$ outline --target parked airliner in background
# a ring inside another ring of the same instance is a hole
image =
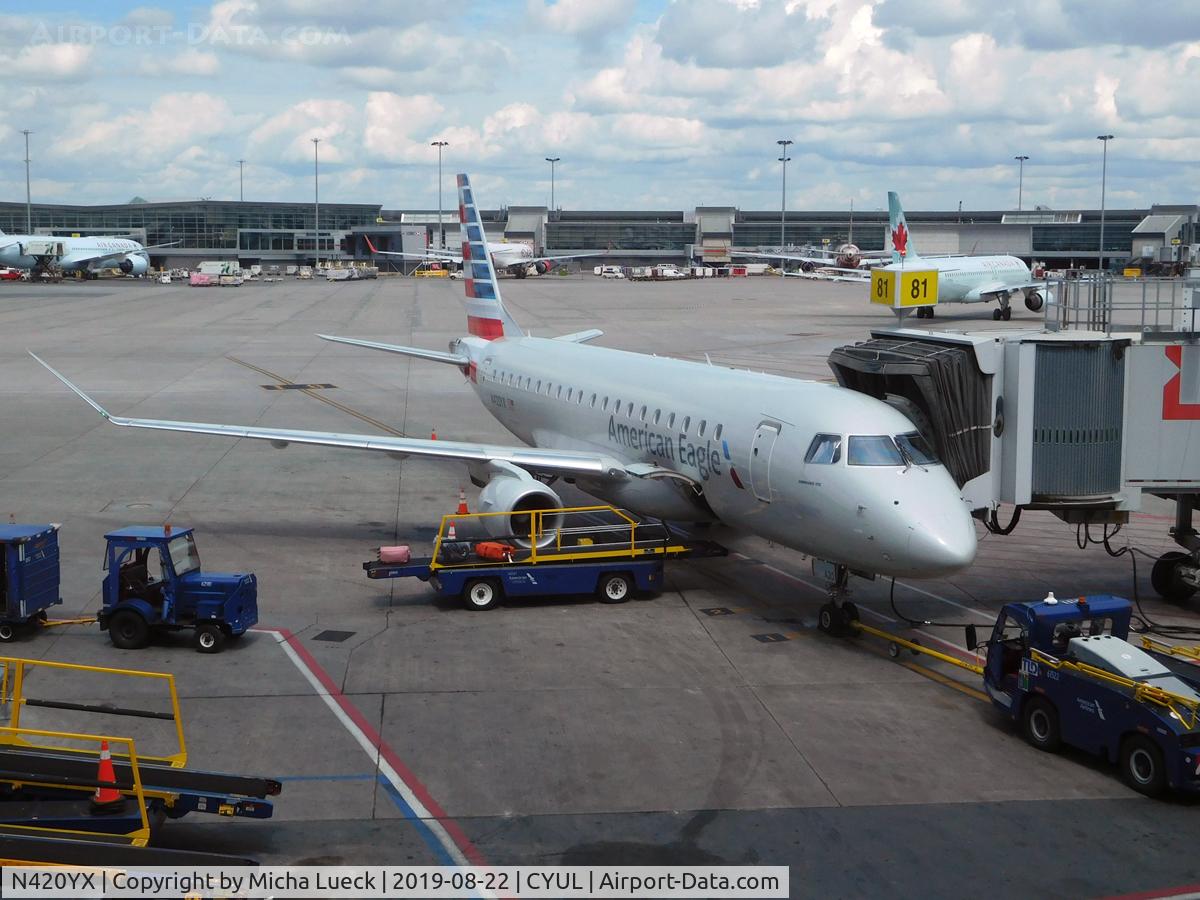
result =
[[[85,277],[96,278],[102,269],[116,269],[127,275],[144,275],[149,269],[148,250],[177,245],[179,241],[147,247],[132,239],[113,237],[59,237],[47,235],[9,235],[0,230],[0,265],[36,271],[56,267],[65,272],[83,272]]]
[[[905,269],[938,270],[938,304],[996,302],[999,307],[992,312],[995,320],[1009,320],[1011,316],[1011,301],[1020,297],[1031,312],[1041,311],[1044,301],[1045,282],[1035,280],[1025,262],[1011,255],[949,256],[919,256],[912,242],[897,192],[889,192],[889,231],[892,248],[892,263],[880,268],[896,271]],[[934,306],[918,308],[917,317],[933,318]]]
[[[556,263],[584,257],[605,255],[599,251],[557,256],[535,256],[531,245],[521,242],[486,242],[486,248],[495,269],[507,271],[511,275],[518,278],[525,278],[531,271],[538,275],[546,274]],[[418,254],[394,251],[379,251],[367,237],[367,244],[373,253],[434,262],[446,262],[462,266],[463,260],[462,254],[429,248],[423,253]]]
[[[114,416],[45,362],[41,363],[113,425],[266,440],[279,449],[293,443],[378,451],[393,455],[433,458],[466,464],[480,491],[479,510],[514,514],[489,518],[503,534],[520,533],[512,520],[528,510],[563,507],[551,484],[557,477],[609,502],[641,514],[679,521],[718,521],[836,564],[834,585],[843,585],[848,571],[912,577],[943,577],[972,563],[977,542],[970,514],[951,475],[935,458],[911,421],[886,403],[840,386],[586,345],[603,333],[595,329],[549,339],[526,335],[505,308],[468,176],[458,175],[468,335],[451,342],[448,352],[321,335],[322,339],[451,365],[463,371],[486,409],[526,446],[312,431]]]
[[[845,281],[870,282],[870,267],[882,265],[892,255],[888,251],[864,252],[854,243],[844,243],[835,250],[811,249],[800,255],[741,250],[731,251],[733,256],[785,261],[799,263],[799,272],[784,272],[785,275]]]

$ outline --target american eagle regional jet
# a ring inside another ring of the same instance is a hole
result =
[[[562,502],[550,485],[557,477],[635,513],[679,521],[719,521],[835,564],[840,585],[847,571],[910,577],[940,577],[968,566],[976,553],[976,537],[968,510],[952,477],[936,459],[912,422],[886,403],[840,386],[586,345],[603,332],[590,330],[548,339],[526,335],[504,305],[468,176],[457,176],[465,278],[467,335],[452,342],[446,352],[322,335],[322,339],[453,366],[463,372],[486,409],[525,446],[135,418],[113,415],[47,364],[37,360],[113,425],[265,440],[276,446],[311,444],[465,463],[481,491],[478,508],[486,512],[562,508]]]

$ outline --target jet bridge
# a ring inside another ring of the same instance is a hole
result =
[[[1200,538],[1192,524],[1193,510],[1200,505],[1200,270],[1192,270],[1189,278],[1123,282],[1108,275],[1067,277],[1051,284],[1040,328],[929,331],[900,327],[873,330],[871,340],[835,349],[828,360],[839,384],[882,399],[907,414],[937,450],[974,511],[994,532],[1009,533],[1024,509],[1047,509],[1070,524],[1119,525],[1138,509],[1146,492],[1176,501],[1177,521],[1171,532],[1182,551],[1165,554],[1153,568],[1153,585],[1163,596],[1182,600],[1200,588]],[[1002,503],[1016,508],[1012,521],[1002,527],[997,514]]]

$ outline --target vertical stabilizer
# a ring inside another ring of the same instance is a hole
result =
[[[888,192],[889,212],[889,239],[892,252],[892,263],[901,263],[919,258],[917,252],[913,246],[903,210],[897,192]]]
[[[469,333],[488,340],[504,337],[519,337],[524,334],[503,305],[493,262],[487,250],[486,235],[467,174],[458,174],[457,178],[463,266]]]

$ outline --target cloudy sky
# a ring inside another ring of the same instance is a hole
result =
[[[32,129],[33,198],[46,202],[123,202],[138,194],[150,200],[238,197],[237,159],[245,159],[246,199],[306,200],[312,196],[312,137],[321,137],[321,199],[380,203],[389,208],[436,206],[436,139],[447,140],[445,172],[470,171],[486,206],[549,202],[549,156],[560,157],[555,187],[558,205],[579,209],[690,208],[701,204],[777,210],[781,194],[777,139],[789,138],[788,208],[880,208],[888,188],[900,190],[908,208],[1015,208],[1018,154],[1025,154],[1024,204],[1064,209],[1099,206],[1101,133],[1109,133],[1108,205],[1115,208],[1200,200],[1196,168],[1200,155],[1200,4],[1142,0],[1135,16],[1126,0],[518,0],[495,2],[400,0],[222,0],[213,4],[28,1],[8,4],[0,36],[0,200],[24,200],[23,129]]]

